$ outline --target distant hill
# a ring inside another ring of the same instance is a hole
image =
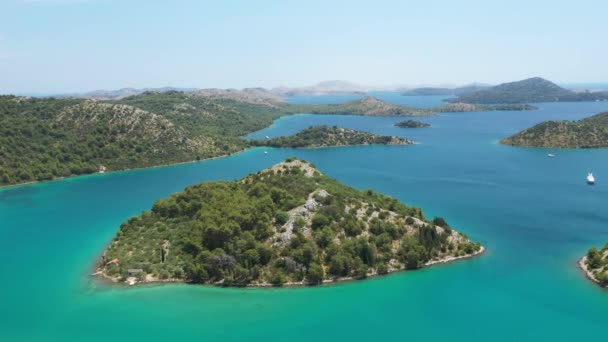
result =
[[[499,142],[502,144],[516,146],[556,148],[603,148],[608,147],[608,112],[604,112],[578,121],[546,121],[518,133]]]
[[[194,88],[161,87],[163,88],[124,88],[113,90],[97,90],[89,92],[82,93],[78,93],[64,94],[57,95],[54,97],[61,98],[77,98],[99,100],[117,100],[132,96],[141,94],[145,92],[158,92],[183,91],[192,91],[197,90]]]
[[[477,104],[502,104],[519,103],[542,102],[590,101],[603,100],[608,100],[608,92],[575,92],[561,87],[549,81],[539,77],[535,77],[520,81],[501,84],[496,86],[474,92],[469,94],[465,94],[453,99],[447,100],[450,102],[459,102]]]
[[[297,105],[289,105],[284,109],[291,113],[326,114],[360,115],[373,116],[437,116],[431,110],[415,108],[397,105],[383,101],[371,96],[369,96],[358,100],[337,104]]]
[[[312,86],[300,87],[279,87],[269,90],[273,93],[280,96],[313,96],[326,95],[350,93],[365,93],[370,90],[369,87],[360,86],[350,82],[335,80],[333,81],[324,81]]]
[[[468,94],[491,87],[490,85],[475,84],[477,85],[471,85],[459,87],[452,88],[434,87],[425,87],[406,90],[402,92],[403,96],[442,96],[449,96],[451,95],[460,96]]]
[[[212,88],[208,89],[193,90],[192,93],[203,97],[206,97],[216,99],[226,99],[238,101],[246,103],[276,106],[284,101],[284,98],[269,91],[263,88],[245,88],[241,90],[231,89],[225,89]]]

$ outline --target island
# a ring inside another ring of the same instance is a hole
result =
[[[471,93],[491,87],[490,85],[482,84],[471,84],[465,86],[449,88],[445,87],[424,87],[404,90],[401,94],[403,96],[448,96],[452,95],[459,96]]]
[[[407,120],[403,121],[400,121],[394,124],[394,126],[402,128],[420,128],[429,127],[432,125],[427,123],[414,120]]]
[[[512,104],[496,104],[490,105],[472,104],[461,102],[456,102],[445,105],[433,108],[431,111],[440,113],[443,112],[459,113],[460,112],[471,112],[494,111],[520,111],[535,110],[539,108],[528,104],[510,103]]]
[[[526,147],[561,148],[604,148],[608,147],[608,111],[577,121],[546,121],[524,130],[500,141],[501,144]]]
[[[563,88],[552,82],[540,77],[534,77],[529,79],[513,82],[505,83],[492,87],[469,93],[447,100],[449,102],[458,102],[476,104],[508,104],[519,103],[542,102],[562,102],[585,101],[597,101],[608,100],[608,92],[602,91],[597,92],[587,91],[583,91],[577,92]]]
[[[360,99],[343,103],[333,104],[313,104],[299,105],[291,104],[283,108],[288,112],[294,114],[298,113],[315,114],[350,115],[383,116],[438,116],[432,110],[428,109],[407,107],[394,104],[383,101],[372,96],[368,96]]]
[[[603,248],[599,249],[593,247],[589,249],[587,254],[579,260],[578,264],[588,278],[592,281],[603,287],[608,287],[608,243]]]
[[[366,132],[332,126],[312,126],[292,136],[286,136],[263,140],[251,140],[251,146],[261,146],[296,148],[311,148],[341,146],[366,145],[378,144],[381,145],[410,145],[415,143],[407,139],[394,136],[382,136]]]
[[[229,286],[255,286],[310,285],[369,277],[407,269],[416,269],[435,264],[479,255],[485,250],[480,244],[471,242],[465,235],[454,230],[443,218],[426,219],[420,208],[407,206],[393,198],[368,190],[355,190],[323,174],[310,163],[292,157],[283,162],[235,181],[203,182],[155,202],[151,210],[125,221],[97,262],[95,274],[110,282],[136,284],[155,282],[183,282]]]

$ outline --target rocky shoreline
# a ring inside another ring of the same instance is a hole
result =
[[[586,264],[587,256],[583,256],[577,263],[578,268],[585,274],[586,278],[593,282],[598,286],[602,288],[608,289],[608,286],[602,286],[600,282],[588,268]]]
[[[372,278],[379,277],[399,272],[414,271],[417,269],[395,268],[397,269],[389,269],[387,273],[383,274],[379,274],[375,272],[368,273],[365,278],[343,277],[323,280],[322,284],[314,284],[303,282],[287,282],[279,286],[268,283],[249,284],[242,287],[259,288],[296,287],[311,286],[328,285]],[[187,284],[188,282],[182,279],[168,278],[170,279],[160,279],[153,277],[149,277],[145,280],[138,280],[134,277],[130,277],[123,281],[109,276],[99,269],[95,267],[95,273],[91,274],[106,283],[111,285],[124,286],[139,286],[152,285],[173,284],[182,283]],[[487,251],[482,245],[479,250],[473,253],[460,256],[449,256],[440,259],[427,261],[423,267],[418,270],[428,267],[451,263],[459,260],[468,259],[480,256]],[[197,284],[204,286],[223,286],[222,282],[217,282],[212,284]]]

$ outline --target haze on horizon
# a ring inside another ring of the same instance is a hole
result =
[[[311,85],[324,80],[345,80],[364,85],[464,84],[474,82],[493,84],[537,76],[561,83],[608,82],[608,70],[605,66],[607,21],[608,3],[599,0],[563,1],[530,1],[516,0],[497,3],[476,0],[450,1],[401,1],[395,0],[332,2],[314,0],[295,3],[280,1],[242,1],[230,0],[214,3],[191,0],[168,2],[104,0],[3,0],[0,7],[0,93],[50,94],[130,87],[165,87],[227,88],[293,86]]]

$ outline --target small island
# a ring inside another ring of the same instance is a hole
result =
[[[546,121],[524,130],[514,135],[500,141],[501,144],[526,147],[561,148],[604,148],[608,147],[608,112],[604,112],[578,121]]]
[[[256,286],[309,285],[363,278],[406,269],[416,269],[435,264],[480,255],[485,249],[478,243],[473,243],[463,234],[456,231],[442,218],[427,220],[419,208],[407,206],[393,198],[368,190],[356,190],[324,175],[311,164],[289,157],[286,161],[236,181],[202,182],[154,203],[152,209],[124,222],[96,265],[96,275],[115,283],[184,282],[230,286]]]
[[[250,142],[252,146],[265,146],[281,148],[311,148],[360,145],[370,145],[374,144],[381,145],[410,145],[415,143],[410,140],[394,136],[382,136],[366,132],[332,126],[312,126],[292,136],[286,136],[263,140],[253,140]]]
[[[413,120],[408,120],[404,121],[401,121],[394,124],[394,126],[402,128],[419,128],[430,127],[431,125],[427,123]]]
[[[592,247],[584,257],[579,260],[579,266],[590,280],[603,287],[608,287],[608,243],[603,248],[599,249]]]

